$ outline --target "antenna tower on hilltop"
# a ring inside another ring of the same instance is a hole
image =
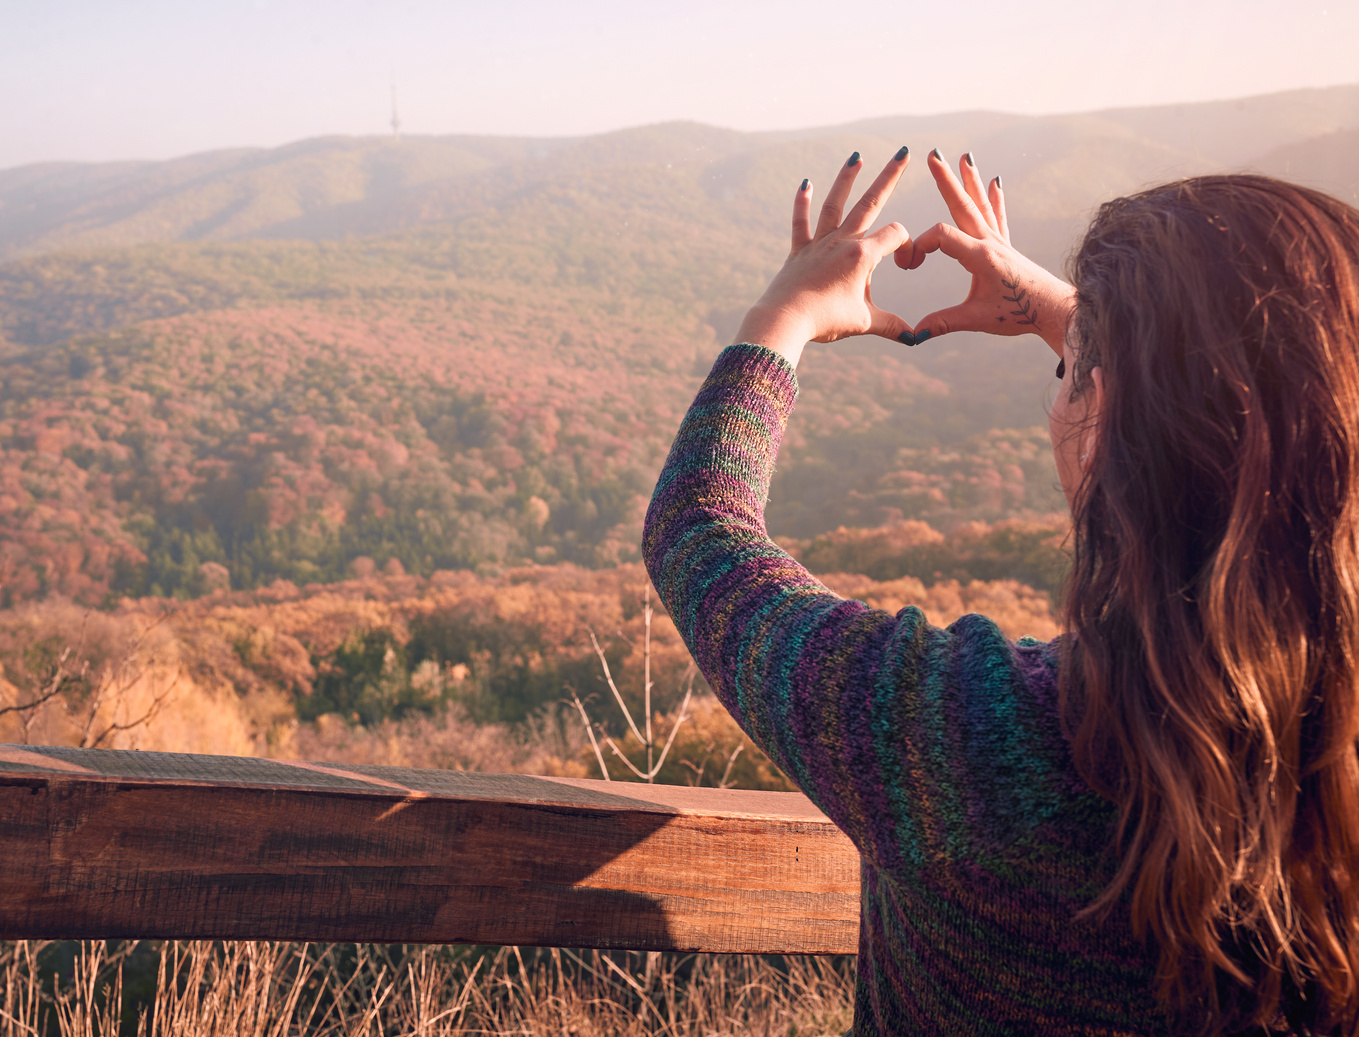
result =
[[[392,112],[390,124],[393,132],[394,139],[399,140],[401,123],[398,113],[397,102],[397,94],[395,81],[393,76],[391,87]]]

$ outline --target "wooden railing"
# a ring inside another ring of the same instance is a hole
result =
[[[688,788],[574,779],[338,765],[180,754],[0,745],[0,938],[196,938],[500,944],[726,952],[853,953],[857,950],[859,858],[852,844],[800,794]]]

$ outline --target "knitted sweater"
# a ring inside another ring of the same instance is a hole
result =
[[[855,844],[862,855],[862,897],[854,1033],[861,1035],[1153,1034],[1169,1032],[1151,991],[1156,954],[1133,936],[1125,913],[1100,923],[1074,918],[1112,879],[1114,807],[1089,789],[1074,768],[1057,716],[1058,642],[1008,641],[990,619],[970,614],[939,630],[914,606],[892,615],[832,593],[769,539],[763,517],[774,461],[798,389],[793,370],[781,356],[760,346],[735,345],[722,352],[680,428],[645,520],[644,553],[649,573],[704,676],[744,730]]]

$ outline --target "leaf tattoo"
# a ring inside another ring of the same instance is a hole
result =
[[[1001,296],[1005,301],[1013,303],[1017,308],[1010,311],[1012,315],[1021,318],[1015,323],[1024,326],[1038,327],[1040,314],[1038,308],[1034,306],[1026,290],[1020,288],[1018,279],[1010,273],[1011,281],[1002,276],[1001,283],[1011,294]]]

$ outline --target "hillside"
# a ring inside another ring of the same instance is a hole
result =
[[[376,569],[417,574],[566,561],[597,568],[635,560],[643,505],[683,409],[711,360],[784,253],[787,198],[804,173],[825,182],[853,148],[875,166],[901,143],[975,153],[985,173],[1003,172],[1018,244],[1055,266],[1098,201],[1172,174],[1255,166],[1352,192],[1359,131],[1359,86],[1203,105],[1033,118],[987,113],[885,120],[792,133],[746,134],[681,123],[564,141],[480,138],[324,139],[278,149],[219,152],[159,163],[35,166],[0,172],[0,376],[0,594],[6,603],[57,594],[95,605],[127,595],[192,596],[217,588],[331,582]],[[915,350],[862,340],[811,351],[770,502],[770,531],[809,542],[841,526],[875,527],[922,519],[937,530],[1047,516],[1061,508],[1043,426],[1051,359],[1032,339],[997,342],[960,334]],[[884,267],[874,297],[912,317],[959,293],[961,272],[935,261],[911,276]],[[918,230],[945,215],[922,168],[912,169],[887,214]]]
[[[231,587],[251,587],[283,578],[306,584],[344,578],[360,559],[417,573],[535,560],[604,565],[635,559],[645,501],[679,418],[718,344],[693,307],[628,304],[598,290],[557,290],[552,304],[511,284],[466,283],[454,277],[438,290],[385,291],[381,297],[287,298],[160,318],[18,351],[0,366],[0,582],[7,601],[59,592],[95,605],[109,595],[191,595],[213,588],[200,572],[205,562],[226,566]],[[1043,430],[985,431],[963,444],[950,389],[897,357],[863,351],[812,356],[770,512],[774,531],[805,537],[848,521],[869,526],[904,517],[941,522],[1051,511],[1055,504]]]

